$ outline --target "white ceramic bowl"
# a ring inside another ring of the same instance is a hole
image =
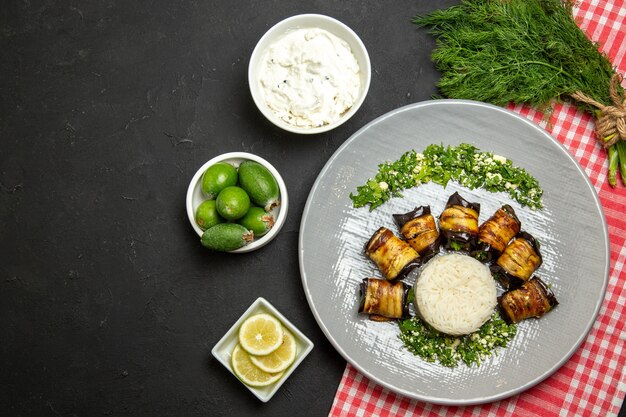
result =
[[[189,220],[193,228],[198,235],[202,237],[203,231],[196,223],[195,214],[198,206],[207,199],[202,190],[202,177],[205,171],[212,165],[218,162],[226,162],[230,163],[236,167],[245,160],[251,160],[259,163],[267,168],[275,178],[278,184],[280,193],[280,206],[273,208],[273,212],[275,223],[268,233],[259,238],[255,238],[252,242],[241,248],[229,252],[236,253],[243,253],[252,251],[260,248],[270,242],[278,233],[284,224],[287,216],[288,208],[288,196],[286,186],[282,178],[276,169],[266,160],[256,155],[243,152],[232,152],[220,155],[213,158],[200,167],[193,177],[189,185],[186,197],[186,207]]]
[[[314,14],[303,14],[290,17],[281,21],[268,30],[258,42],[251,56],[248,71],[249,84],[252,97],[256,105],[264,116],[275,125],[290,132],[302,134],[313,134],[325,132],[334,129],[348,120],[356,113],[365,99],[368,91],[371,79],[371,66],[368,53],[363,43],[356,33],[343,23],[333,18],[324,15]],[[352,107],[336,122],[318,127],[298,127],[288,123],[276,116],[266,103],[259,84],[259,75],[262,58],[269,46],[290,31],[302,28],[320,28],[326,30],[347,42],[359,64],[361,81],[360,94]]]
[[[297,349],[296,358],[293,364],[288,368],[280,379],[271,385],[264,387],[252,387],[246,386],[253,394],[263,402],[267,402],[277,391],[298,366],[310,352],[313,348],[314,344],[275,308],[268,301],[260,296],[242,315],[214,347],[211,354],[218,360],[234,375],[231,364],[231,354],[238,341],[238,336],[239,328],[245,319],[255,314],[266,313],[272,315],[280,321],[295,337]]]

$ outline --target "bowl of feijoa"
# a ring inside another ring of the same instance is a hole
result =
[[[225,252],[243,253],[255,250],[269,243],[279,232],[285,221],[288,209],[288,198],[285,183],[276,169],[266,160],[256,155],[243,152],[231,152],[214,157],[199,168],[190,182],[186,198],[186,207],[189,220],[196,233],[200,236],[202,245],[211,250]]]

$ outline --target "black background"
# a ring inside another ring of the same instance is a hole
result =
[[[345,363],[319,329],[304,297],[298,265],[297,240],[301,216],[310,188],[327,159],[353,133],[373,119],[397,107],[431,98],[438,75],[429,58],[434,41],[409,21],[414,15],[450,5],[456,1],[282,1],[103,0],[99,1],[13,0],[4,3],[0,15],[0,171],[0,385],[0,410],[10,416],[157,415],[187,416],[214,415],[321,416],[329,412]],[[322,13],[343,21],[363,39],[372,61],[372,83],[365,103],[352,119],[332,132],[312,136],[298,136],[273,127],[256,109],[248,90],[247,67],[253,48],[265,31],[282,19],[300,13]],[[184,202],[189,180],[202,164],[216,155],[232,151],[252,152],[268,160],[281,172],[289,192],[290,204],[288,220],[274,242],[259,250],[242,256],[205,251],[188,222]],[[211,348],[259,295],[269,300],[317,345],[268,404],[261,403],[210,355]]]

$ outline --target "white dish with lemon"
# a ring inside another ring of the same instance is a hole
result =
[[[212,355],[217,359],[258,398],[266,403],[277,391],[313,348],[313,343],[286,318],[264,298],[259,297],[243,314],[215,346],[212,350]]]

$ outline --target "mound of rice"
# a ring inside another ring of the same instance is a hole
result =
[[[415,303],[416,308],[422,318],[434,328],[446,334],[457,336],[464,335],[477,331],[491,316],[497,303],[496,285],[487,266],[469,256],[457,254],[451,254],[433,258],[426,265],[417,279],[414,287]]]

